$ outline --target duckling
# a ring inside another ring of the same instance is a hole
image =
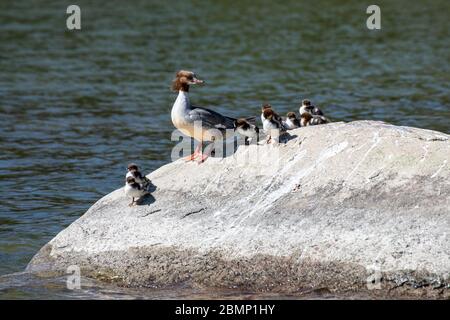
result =
[[[125,195],[131,197],[132,201],[129,205],[129,206],[133,206],[141,197],[147,194],[149,194],[149,192],[144,189],[143,188],[139,183],[137,183],[133,177],[130,176],[126,178],[126,182],[124,190],[125,191]],[[137,198],[136,202],[135,198]]]
[[[134,163],[130,163],[127,168],[128,171],[126,175],[126,178],[131,177],[133,177],[137,183],[139,183],[144,189],[148,189],[147,188],[151,182],[147,177],[140,172],[138,166]]]
[[[275,133],[274,139],[276,137],[278,141],[278,138],[286,132],[286,128],[283,124],[280,116],[275,113],[272,109],[273,108],[264,108],[262,114],[263,124],[263,128],[264,130],[267,134],[267,138],[266,143],[270,143],[272,139],[272,135]]]
[[[322,116],[324,115],[322,111],[317,107],[311,104],[311,101],[307,99],[303,99],[305,100],[302,100],[302,104],[299,110],[300,115],[304,114],[305,113],[309,113],[312,115],[317,115]]]
[[[289,112],[288,111],[286,120],[283,122],[288,131],[289,130],[290,130],[300,127],[300,122],[295,113],[296,112]]]
[[[265,104],[262,106],[261,115],[261,122],[264,123],[265,118],[263,116],[264,110],[268,109],[272,109],[272,112],[273,110],[272,106],[269,104]],[[281,124],[283,121],[281,116],[280,116],[275,112],[273,112],[274,117],[275,120],[280,122]]]
[[[245,145],[249,145],[255,138],[257,143],[259,140],[259,130],[258,126],[255,125],[250,123],[247,119],[243,118],[240,118],[235,120],[234,125],[234,130],[238,132],[240,134],[245,137]]]
[[[306,126],[315,125],[325,124],[331,122],[326,117],[318,115],[311,115],[310,113],[306,112],[301,115],[301,117],[300,122],[302,127]]]

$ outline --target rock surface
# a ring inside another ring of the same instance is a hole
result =
[[[201,165],[179,160],[164,166],[148,175],[157,189],[138,206],[129,208],[122,189],[117,190],[99,200],[80,218],[60,233],[36,254],[27,269],[42,275],[65,271],[69,265],[80,265],[82,275],[99,278],[126,286],[165,286],[179,284],[191,286],[226,287],[255,291],[269,291],[299,294],[312,290],[325,290],[333,292],[367,292],[374,295],[400,295],[449,298],[450,244],[448,233],[450,229],[450,136],[443,133],[370,121],[357,121],[302,128],[291,131],[292,138],[286,144],[240,146],[234,155],[222,159],[211,158]]]

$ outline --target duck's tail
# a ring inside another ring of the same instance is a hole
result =
[[[256,117],[254,116],[246,118],[245,119],[246,121],[253,125],[256,125]]]

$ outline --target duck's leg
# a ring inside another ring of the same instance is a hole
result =
[[[132,201],[129,205],[130,207],[133,206],[134,202],[134,197],[132,197]]]
[[[201,155],[202,143],[201,141],[198,146],[196,148],[194,152],[194,153],[187,157],[185,159],[186,162],[192,161],[200,155]]]
[[[204,162],[211,154],[211,153],[214,148],[214,142],[211,142],[200,155],[201,156],[199,162],[198,160],[198,164],[200,164]]]

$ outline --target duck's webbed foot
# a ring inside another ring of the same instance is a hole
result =
[[[214,142],[213,142],[207,146],[203,152],[203,153],[200,154],[200,158],[198,162],[198,164],[200,164],[204,162],[211,154],[214,148]]]
[[[185,161],[187,162],[195,160],[197,157],[201,155],[202,143],[200,143],[196,148],[194,152],[194,153],[189,156],[184,158]]]

